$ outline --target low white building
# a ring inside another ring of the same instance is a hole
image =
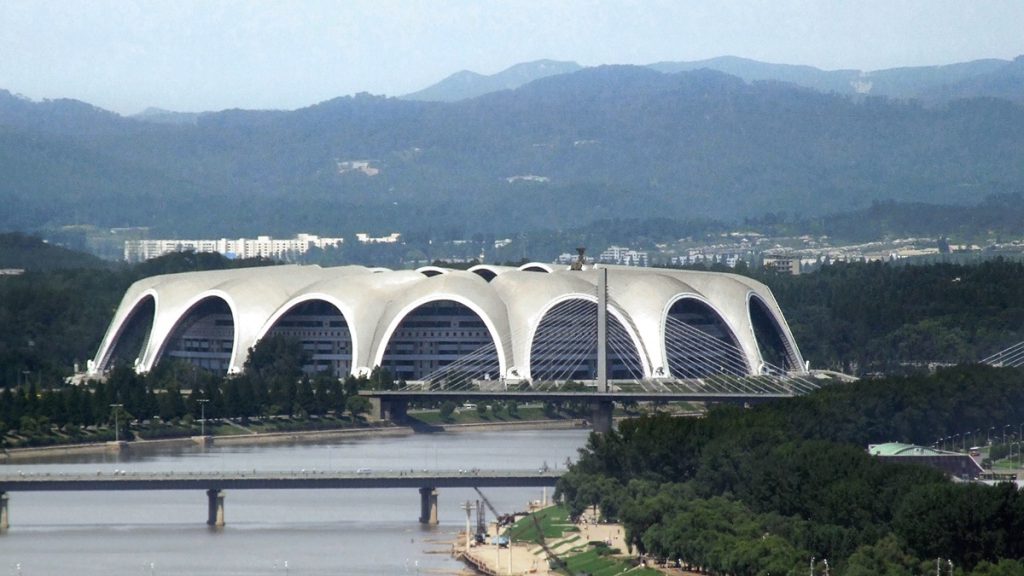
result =
[[[171,253],[188,251],[209,253],[216,252],[231,258],[248,258],[259,257],[281,259],[288,259],[297,255],[304,254],[314,247],[322,249],[339,247],[344,243],[344,238],[322,238],[316,235],[302,233],[291,239],[276,239],[270,236],[259,236],[254,239],[249,238],[227,239],[169,239],[147,240],[126,240],[124,247],[124,259],[128,262],[140,262]]]

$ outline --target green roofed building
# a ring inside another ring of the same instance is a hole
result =
[[[973,457],[967,454],[945,451],[922,446],[895,442],[879,444],[868,445],[868,454],[896,462],[926,465],[937,469],[956,478],[974,480],[984,475],[984,470]]]

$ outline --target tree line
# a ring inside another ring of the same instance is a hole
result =
[[[150,373],[140,374],[126,364],[115,364],[104,381],[88,381],[84,385],[40,388],[34,382],[18,387],[5,387],[0,394],[0,435],[9,433],[25,437],[22,444],[39,444],[84,440],[83,429],[99,426],[102,437],[115,435],[107,427],[117,423],[121,438],[131,438],[130,422],[150,420],[184,425],[184,429],[166,432],[185,434],[192,423],[204,415],[208,419],[231,418],[245,422],[254,417],[300,417],[349,414],[357,417],[371,410],[369,400],[356,394],[360,389],[386,389],[394,385],[391,374],[385,369],[375,369],[369,376],[338,378],[327,372],[309,374],[302,371],[309,358],[299,341],[281,336],[269,336],[251,349],[242,374],[220,377],[184,361],[164,361]],[[51,432],[59,432],[64,438],[55,437]],[[91,434],[89,440],[103,439]]]
[[[591,437],[579,460],[559,483],[558,494],[576,514],[595,505],[606,519],[622,521],[629,541],[638,551],[662,558],[679,560],[725,575],[806,574],[812,556],[820,561],[814,574],[824,574],[820,559],[828,559],[835,574],[865,576],[933,573],[937,557],[953,564],[957,574],[1021,576],[1024,566],[1016,560],[1024,557],[1024,496],[1012,485],[955,484],[935,470],[917,465],[895,464],[867,454],[866,444],[897,441],[929,445],[944,436],[969,429],[1015,424],[1024,420],[1024,374],[1020,370],[961,365],[926,376],[895,377],[834,386],[803,397],[766,404],[752,409],[724,406],[712,409],[706,418],[645,417],[622,422],[616,432]]]
[[[935,263],[924,265],[904,265],[878,262],[858,264],[840,263],[824,267],[812,274],[793,276],[758,274],[771,288],[784,312],[803,354],[814,366],[833,368],[857,374],[907,372],[926,368],[929,363],[948,364],[975,362],[1024,339],[1024,262],[994,259],[974,264]]]

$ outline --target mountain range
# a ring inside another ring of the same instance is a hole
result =
[[[877,96],[799,85],[796,67],[781,68],[794,78],[754,78],[737,59],[718,59],[736,67],[734,75],[693,64],[676,72],[669,64],[580,68],[557,62],[524,66],[488,84],[479,96],[432,101],[357,94],[292,111],[227,110],[186,116],[158,110],[142,117],[124,117],[72,99],[33,102],[0,90],[0,230],[45,230],[82,222],[105,227],[150,226],[156,235],[216,237],[263,233],[283,235],[306,231],[328,235],[390,232],[456,239],[479,231],[507,234],[538,227],[560,228],[620,217],[715,218],[731,222],[772,212],[811,215],[860,209],[885,200],[971,204],[989,195],[1024,192],[1024,111],[1015,88],[1024,59],[981,61],[916,74],[932,82],[890,79],[877,85],[945,95],[949,100]]]
[[[1013,60],[985,59],[947,65],[894,68],[870,71],[847,69],[829,71],[805,65],[775,64],[732,56],[723,56],[699,61],[659,62],[646,65],[650,69],[669,74],[702,69],[715,70],[739,77],[748,82],[768,80],[786,82],[824,92],[881,96],[903,99],[917,99],[930,104],[941,104],[959,98],[990,96],[1024,103],[1024,55]],[[577,71],[583,68],[575,62],[541,60],[516,65],[493,75],[483,75],[469,71],[460,71],[426,88],[403,97],[412,100],[452,102],[472,98],[500,90],[517,88],[540,78]]]

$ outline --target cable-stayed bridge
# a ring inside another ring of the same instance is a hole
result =
[[[802,367],[783,368],[763,360],[756,368],[750,365],[749,356],[722,326],[687,322],[687,318],[667,315],[664,326],[664,345],[668,366],[645,374],[634,343],[624,325],[607,314],[607,306],[600,287],[598,301],[568,300],[550,309],[531,339],[530,372],[530,378],[493,378],[489,375],[499,373],[497,349],[493,342],[450,354],[436,369],[414,381],[401,383],[393,389],[360,392],[376,401],[380,417],[403,418],[408,402],[445,399],[472,400],[560,401],[588,402],[591,406],[595,430],[610,430],[613,402],[653,401],[752,402],[803,395],[835,381],[832,377],[810,374]],[[795,357],[786,349],[782,357]],[[511,339],[518,340],[523,335],[513,334]]]
[[[1011,367],[1018,368],[1024,366],[1024,340],[981,360],[980,363],[996,367]]]

